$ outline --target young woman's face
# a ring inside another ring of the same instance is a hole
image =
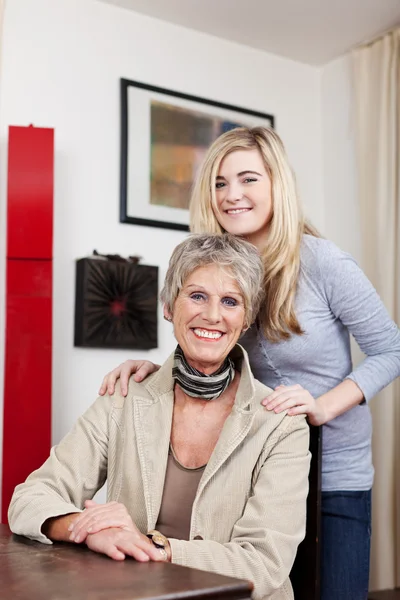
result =
[[[223,229],[230,233],[242,236],[259,248],[263,248],[272,214],[271,181],[265,167],[261,155],[257,149],[251,150],[238,150],[227,155],[221,163],[216,180],[216,193],[217,209],[216,218]]]

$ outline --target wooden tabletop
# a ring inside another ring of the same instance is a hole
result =
[[[25,538],[13,535],[5,525],[0,525],[0,597],[5,600],[129,600],[215,599],[244,600],[250,599],[252,586],[249,582],[168,563],[139,563],[131,559],[119,562],[95,553],[84,547],[59,543],[47,545],[31,541]]]
[[[400,600],[400,588],[397,589],[374,592],[370,592],[368,596],[368,600]]]

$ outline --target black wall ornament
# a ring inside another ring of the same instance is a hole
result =
[[[157,347],[158,267],[139,264],[140,257],[123,258],[118,255],[100,255],[94,250],[92,257],[84,258],[76,261],[76,289],[74,346],[82,347],[128,349],[149,349]]]

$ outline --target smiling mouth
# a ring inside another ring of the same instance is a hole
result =
[[[192,328],[192,330],[196,338],[200,339],[216,341],[220,339],[224,334],[225,333],[218,330],[211,330],[199,328]]]
[[[237,208],[233,209],[228,209],[224,211],[225,213],[229,215],[233,215],[240,214],[248,212],[252,210],[251,208]]]

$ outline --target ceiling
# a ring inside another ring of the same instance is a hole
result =
[[[400,0],[99,0],[166,21],[298,61],[318,66],[324,64],[346,52],[359,43],[370,40],[396,25],[400,25]]]

